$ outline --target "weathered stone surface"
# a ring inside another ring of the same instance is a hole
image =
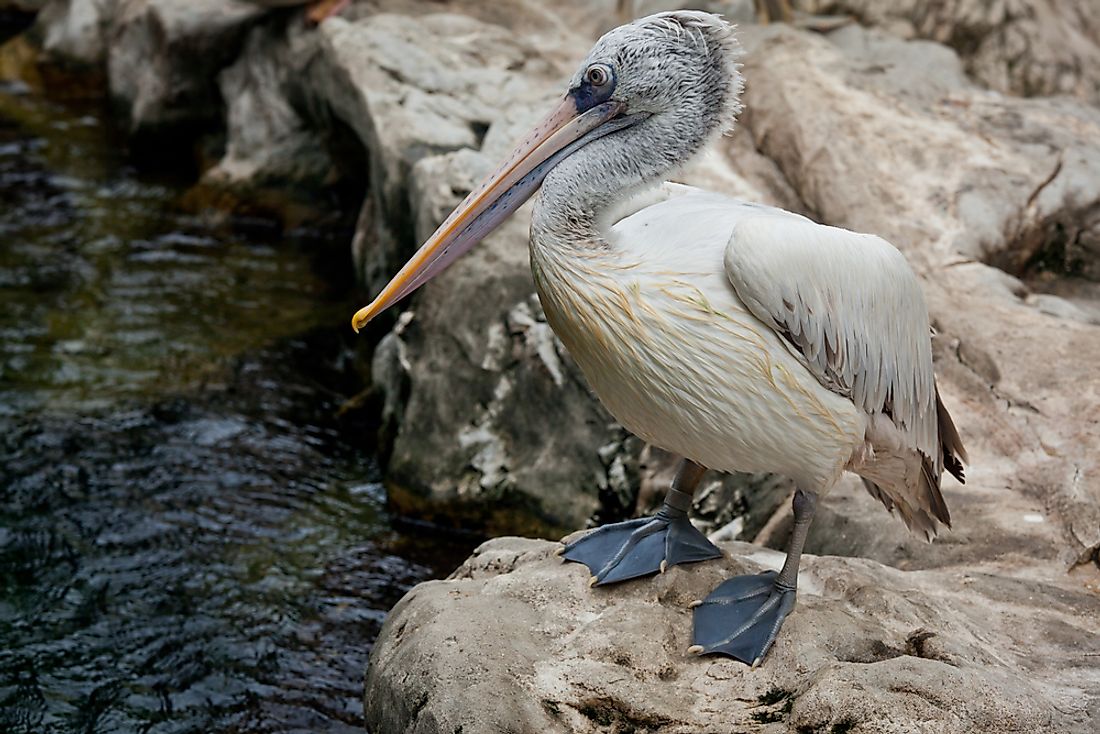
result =
[[[1095,291],[1064,288],[1064,278],[1040,275],[1054,257],[1087,277],[1094,269],[1099,188],[1096,110],[1064,100],[1022,100],[989,93],[969,81],[956,55],[938,43],[910,42],[848,26],[826,39],[790,30],[745,30],[749,46],[746,134],[735,135],[725,156],[715,154],[684,178],[712,188],[805,211],[825,221],[881,234],[902,247],[917,267],[929,275],[929,295],[941,334],[937,349],[946,360],[944,393],[955,398],[983,381],[980,406],[954,407],[956,412],[979,409],[975,433],[1007,439],[1003,410],[993,404],[1004,399],[996,353],[1012,342],[1022,343],[1014,366],[1026,372],[1050,314],[1061,314],[1078,341],[1077,380],[1083,380],[1090,361]],[[489,335],[484,323],[507,324],[505,313],[529,295],[524,250],[525,228],[511,224],[483,247],[490,259],[474,257],[423,290],[417,303],[448,302],[448,308],[424,311],[407,356],[410,372],[401,383],[409,396],[407,428],[398,428],[391,474],[397,496],[427,500],[417,510],[464,495],[473,504],[512,492],[542,498],[541,487],[515,482],[507,467],[526,466],[532,447],[515,438],[541,416],[542,402],[530,413],[502,409],[516,393],[486,371]],[[365,271],[376,289],[407,253],[408,242],[420,242],[505,147],[492,141],[510,140],[521,127],[502,110],[487,108],[482,119],[507,120],[490,127],[481,154],[468,150],[422,161],[406,173],[404,160],[379,141],[384,172],[374,177],[378,194],[357,243],[378,257]],[[1098,543],[1092,499],[1072,500],[1075,471],[1092,463],[1077,440],[1078,453],[1068,462],[1038,451],[1028,472],[1060,487],[1078,527],[1068,548],[1055,525],[1021,528],[1020,516],[1044,509],[1045,492],[998,502],[973,499],[980,488],[957,493],[956,505],[1005,514],[988,532],[990,540],[1008,524],[1041,556],[1083,557]],[[848,484],[837,495],[854,510],[841,518],[846,532],[829,534],[826,523],[819,524],[832,550],[858,554],[875,546],[881,560],[904,564],[928,556],[919,542],[885,539],[877,529],[882,520],[856,484]],[[1014,447],[1027,442],[1031,419],[1014,408],[1013,439],[996,447],[997,460],[979,460],[976,485],[1018,485]],[[373,114],[347,115],[422,141],[427,135],[393,111],[375,104]],[[477,288],[486,276],[497,280],[508,267],[515,290],[485,311],[469,308],[469,293],[498,295],[498,289]],[[993,340],[982,317],[993,305],[1023,314],[1006,316],[1006,323],[1030,322],[1028,334],[1008,328]],[[415,237],[403,239],[392,230],[406,199]],[[470,103],[454,102],[460,124],[475,118],[467,106],[483,100],[475,92]],[[601,446],[617,438],[587,435],[569,447]],[[610,484],[591,461],[575,477],[596,476],[599,488]],[[460,125],[432,130],[457,130],[456,138],[440,145],[460,145],[469,132]],[[943,543],[931,555],[942,562],[957,549]],[[1004,289],[1016,276],[1024,276],[1019,298]],[[782,543],[785,525],[778,517],[769,536]],[[524,54],[515,36],[499,52]],[[519,361],[516,368],[549,372],[541,364]],[[526,83],[556,89],[536,72]],[[392,150],[424,150],[406,138]],[[446,365],[447,378],[423,376]],[[947,280],[957,283],[958,294],[944,288]],[[972,303],[965,311],[955,306],[961,299]],[[1017,394],[1018,406],[1033,398]],[[449,402],[456,411],[439,412]]]
[[[531,115],[547,97],[539,85],[539,61],[527,64],[528,50],[503,28],[458,15],[434,14],[412,22],[407,16],[378,13],[352,23],[337,19],[322,26],[322,55],[310,71],[313,90],[331,107],[333,114],[352,128],[370,153],[369,227],[362,228],[359,237],[370,242],[356,247],[367,286],[373,290],[383,286],[394,268],[413,247],[412,212],[409,199],[409,179],[412,167],[421,158],[464,148],[477,149],[502,109],[510,105]]]
[[[653,579],[590,590],[587,570],[554,557],[555,543],[504,537],[485,544],[447,580],[421,584],[397,604],[383,628],[368,670],[365,714],[369,728],[394,734],[449,732],[624,732],[841,731],[857,733],[993,734],[1091,731],[1100,710],[1100,680],[1093,658],[1100,653],[1100,597],[1078,585],[1019,578],[978,568],[903,573],[860,559],[805,557],[799,603],[768,659],[756,670],[730,660],[689,656],[692,600],[700,598],[727,576],[779,567],[781,555],[741,543],[722,544],[727,560],[674,569]]]
[[[247,36],[239,57],[218,75],[218,86],[225,105],[226,151],[220,162],[204,174],[204,183],[211,185],[250,189],[281,184],[316,189],[332,176],[335,165],[326,148],[325,139],[316,122],[302,113],[293,102],[306,98],[301,86],[306,69],[319,53],[317,37],[298,22],[273,22],[255,27]]]
[[[1070,94],[1100,104],[1100,18],[1093,0],[912,0],[796,0],[798,6],[812,12],[850,14],[864,24],[877,26],[904,38],[923,38],[951,46],[959,53],[969,73],[983,84],[998,91],[1027,96],[1037,95]]]
[[[508,528],[551,532],[582,525],[595,509],[598,485],[607,479],[597,450],[618,435],[553,337],[534,300],[527,263],[525,223],[517,217],[420,294],[409,316],[376,361],[375,374],[382,376],[395,434],[387,474],[392,501],[401,509],[431,519],[497,531]],[[458,200],[550,103],[555,70],[503,27],[460,16],[433,14],[411,23],[407,17],[380,13],[352,22],[332,20],[322,26],[322,58],[311,70],[314,92],[364,140],[370,159],[370,185],[356,240],[356,253],[370,289],[379,289],[417,243],[426,238]]]
[[[104,61],[111,34],[111,26],[114,15],[120,7],[123,0],[48,0],[38,15],[33,33],[44,52],[57,61],[86,66],[98,66]]]
[[[168,127],[220,121],[221,109],[217,86],[217,73],[237,56],[245,33],[266,11],[262,7],[237,0],[123,0],[111,19],[110,43],[106,50],[110,91],[128,117],[132,132],[146,132]]]

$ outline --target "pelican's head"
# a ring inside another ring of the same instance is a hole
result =
[[[739,97],[743,85],[737,61],[741,51],[732,26],[716,15],[693,11],[677,11],[653,15],[611,30],[598,40],[570,82],[569,92],[582,110],[588,105],[608,100],[620,104],[627,113],[663,116],[676,119],[682,128],[694,127],[705,136],[730,129],[739,109]]]
[[[639,154],[669,159],[656,162],[667,170],[701,147],[707,138],[731,128],[738,109],[742,82],[736,59],[740,51],[731,26],[717,16],[699,12],[679,11],[657,14],[614,29],[599,39],[571,80],[564,98],[516,147],[503,163],[472,191],[381,292],[373,302],[353,315],[352,325],[356,332],[372,319],[438,274],[492,231],[532,195],[555,166],[590,143],[627,129],[647,130],[654,145],[645,145]]]

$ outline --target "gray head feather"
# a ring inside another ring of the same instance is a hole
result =
[[[532,223],[533,234],[552,234],[558,239],[576,240],[594,237],[600,216],[618,201],[651,184],[655,184],[702,149],[710,139],[731,129],[741,108],[739,98],[743,85],[738,62],[741,52],[732,26],[716,15],[690,11],[658,13],[612,30],[599,39],[570,83],[570,93],[581,94],[588,69],[597,64],[611,69],[615,86],[610,98],[625,104],[626,113],[648,115],[642,121],[587,144],[552,169],[544,181]]]
[[[618,83],[612,98],[625,102],[630,112],[670,113],[690,118],[697,117],[710,134],[721,134],[729,130],[741,108],[739,98],[744,86],[738,60],[743,53],[732,26],[717,15],[694,11],[672,11],[649,16],[611,30],[598,40],[571,82],[571,88],[580,83],[585,70],[594,63],[605,63],[615,71]]]

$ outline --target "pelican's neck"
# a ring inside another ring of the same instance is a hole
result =
[[[709,131],[698,125],[691,125],[674,115],[665,114],[652,116],[632,126],[593,141],[563,160],[546,176],[535,204],[531,229],[532,246],[559,248],[580,248],[607,247],[604,233],[617,204],[645,189],[660,184],[666,176],[699,151],[706,142]]]

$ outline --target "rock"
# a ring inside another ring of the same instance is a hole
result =
[[[621,434],[592,396],[547,326],[535,301],[527,262],[525,222],[517,217],[417,296],[412,315],[387,345],[375,367],[390,406],[401,396],[400,407],[391,415],[394,435],[386,476],[391,500],[400,511],[446,523],[495,532],[508,528],[557,533],[583,525],[596,508],[597,491],[607,475],[596,450]],[[321,26],[322,56],[311,69],[314,93],[365,142],[370,162],[369,194],[355,239],[364,279],[372,290],[378,289],[518,136],[550,103],[557,71],[501,26],[453,15],[428,15],[411,24],[407,17],[380,13],[351,22],[335,19]]]
[[[988,88],[1007,93],[1028,96],[1069,94],[1094,103],[1100,103],[1100,23],[1093,0],[963,0],[947,3],[933,0],[798,0],[797,6],[811,12],[850,14],[863,24],[880,27],[904,38],[923,38],[951,46],[959,53],[969,73]]]
[[[49,58],[61,63],[92,67],[99,66],[106,57],[106,51],[111,34],[111,26],[114,15],[121,6],[123,0],[48,0],[40,11],[32,35],[37,38],[38,44]]]
[[[1092,428],[1070,440],[1078,424],[1063,414],[1042,420],[1060,448],[1056,457],[1041,451],[1019,457],[1020,446],[1036,445],[1035,419],[1014,407],[1005,419],[1005,358],[1016,376],[1032,371],[1052,312],[1051,301],[1022,301],[1050,252],[1062,252],[1086,274],[1092,266],[1100,188],[1097,111],[1075,102],[1005,98],[971,83],[959,58],[942,44],[898,39],[851,25],[824,38],[786,28],[746,28],[747,109],[742,132],[683,176],[685,180],[809,213],[822,221],[881,234],[900,246],[924,274],[937,327],[942,388],[969,437],[993,443],[987,455],[979,446],[971,489],[947,491],[953,506],[983,515],[966,537],[972,544],[942,543],[928,552],[920,542],[882,533],[880,511],[854,482],[839,488],[835,501],[845,507],[811,536],[811,547],[904,564],[936,565],[969,553],[998,553],[1006,530],[1039,558],[1080,559],[1100,544],[1095,498],[1076,489],[1075,471],[1094,471],[1086,446],[1096,435]],[[553,398],[578,407],[554,416],[555,434],[579,435],[568,421],[583,418],[591,427],[562,453],[543,451],[544,434],[528,429],[544,418],[542,399],[509,408],[519,394],[512,376],[533,374],[539,395],[553,396],[545,349],[522,343],[508,378],[493,355],[509,331],[507,314],[529,298],[523,213],[470,257],[416,296],[416,327],[403,340],[409,372],[398,383],[409,397],[405,411],[398,410],[389,481],[400,508],[439,517],[461,504],[460,522],[503,530],[476,507],[526,506],[549,532],[567,527],[597,509],[594,499],[612,485],[616,457],[597,463],[593,448],[621,442],[582,384]],[[331,64],[348,68],[358,93],[326,92],[372,152],[372,200],[361,220],[357,242],[370,288],[375,291],[499,155],[555,89],[554,75],[533,63],[520,33],[501,41],[490,26],[473,24],[469,35],[499,50],[500,67],[454,49],[426,23],[424,32],[445,59],[414,61],[401,34],[402,18],[379,16],[350,24],[328,23]],[[1028,486],[1041,476],[1076,527],[1066,547],[1056,522],[1037,528],[1018,519],[1037,510],[1050,515],[1046,491],[1018,492],[994,502],[991,486]],[[496,86],[526,84],[532,110],[521,120],[479,89],[462,98],[475,60]],[[1083,381],[1096,352],[1090,319],[1078,317],[1060,325],[1074,334],[1073,379]],[[541,473],[519,476],[532,457],[576,465],[555,475],[583,488],[544,490]],[[1013,405],[1033,404],[1032,387],[1065,410],[1056,390],[1032,384],[1012,394]],[[785,542],[786,507],[772,521],[755,523],[775,545]],[[1023,276],[1020,294],[1003,289],[993,275]],[[993,308],[1004,317],[994,340],[984,317]],[[480,142],[469,128],[478,118],[493,122]],[[432,92],[434,107],[421,111],[422,87]],[[369,41],[374,22],[387,29],[386,38]],[[508,59],[524,59],[523,74],[511,74]],[[460,150],[432,157],[423,151],[450,146]],[[567,357],[556,351],[567,375],[576,376]],[[492,303],[469,307],[471,292]],[[455,69],[452,77],[417,70]],[[644,509],[627,498],[619,507]],[[1073,313],[1089,314],[1087,299]],[[1021,349],[1004,356],[1008,342]],[[623,454],[620,466],[638,460]]]
[[[652,579],[595,590],[588,588],[588,570],[552,555],[558,544],[504,537],[484,544],[447,580],[423,583],[400,600],[386,621],[368,668],[364,713],[370,730],[398,733],[587,732],[817,731],[988,734],[1092,731],[1100,709],[1100,690],[1090,658],[1100,653],[1100,597],[1078,585],[1022,579],[980,568],[903,572],[860,559],[804,557],[799,603],[768,658],[757,670],[727,659],[689,656],[691,614],[687,606],[729,576],[779,567],[781,555],[742,543],[723,543],[726,560],[673,569]]]
[[[109,89],[134,134],[147,135],[185,127],[212,127],[221,121],[222,102],[217,81],[219,72],[239,57],[245,33],[274,8],[288,4],[277,0],[188,0],[45,0],[42,7],[30,35],[44,53],[42,61],[66,67],[107,68]],[[284,54],[282,65],[269,64],[258,73],[256,56],[263,41],[256,40],[249,58],[238,62],[222,86],[234,91],[245,83],[246,69],[251,62],[254,82],[257,74],[278,75],[294,70],[294,60]],[[285,101],[269,94],[263,101],[274,106],[256,126],[271,134],[272,117],[285,117]],[[274,24],[262,51],[276,51],[280,45],[279,24]],[[286,155],[285,140],[276,136],[266,156]],[[227,96],[226,101],[237,102],[237,111],[247,103]],[[284,38],[280,46],[294,48]],[[229,162],[241,163],[237,153]],[[250,130],[247,134],[256,139],[258,133]]]
[[[409,179],[413,165],[422,158],[462,149],[479,149],[493,124],[517,130],[518,122],[529,122],[549,100],[546,62],[502,27],[459,15],[431,14],[412,22],[408,16],[387,13],[368,16],[352,23],[336,18],[320,27],[322,51],[317,63],[310,68],[312,92],[358,135],[370,155],[369,198],[358,237],[370,241],[370,248],[356,247],[366,285],[372,290],[380,288],[415,246],[416,231],[411,230],[416,213],[409,208]],[[473,184],[472,177],[492,164],[486,161],[478,171],[463,170],[461,175],[467,186]],[[442,193],[448,202],[455,194],[436,188],[430,194]],[[511,119],[499,119],[511,107]]]
[[[237,56],[246,32],[266,11],[262,7],[237,0],[193,0],[183,3],[172,0],[125,0],[114,14],[107,63],[110,91],[128,118],[131,132],[144,134],[178,126],[194,126],[220,121],[221,105],[216,81],[218,72]]]
[[[337,165],[328,153],[325,137],[315,121],[295,107],[294,101],[305,99],[300,83],[309,65],[319,53],[318,39],[298,22],[285,23],[275,22],[257,26],[249,32],[238,58],[217,76],[220,95],[225,105],[226,151],[219,163],[203,175],[205,185],[249,191],[261,187],[285,186],[315,191],[334,178]]]

